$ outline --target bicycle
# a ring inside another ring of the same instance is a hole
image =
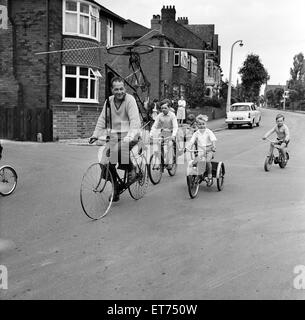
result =
[[[159,138],[152,138],[152,140],[159,141],[161,142],[160,149],[158,145],[158,150],[153,153],[150,157],[148,168],[149,177],[151,182],[155,185],[159,183],[160,183],[164,169],[168,169],[167,170],[170,176],[174,176],[176,174],[177,166],[177,158],[174,146],[170,147],[169,147],[168,142],[171,138],[172,137],[166,137],[166,138],[163,136]],[[172,162],[171,164],[168,158],[168,156],[169,152],[169,148],[174,149],[172,151],[171,149],[173,157]],[[168,146],[167,152],[166,159],[164,159],[164,146],[167,141],[167,148]]]
[[[113,201],[114,193],[114,179],[117,179],[118,187],[118,191],[119,195],[128,189],[130,195],[133,199],[137,200],[143,197],[147,191],[148,183],[147,161],[144,153],[145,149],[144,145],[138,145],[138,151],[130,150],[130,156],[137,171],[135,179],[130,181],[128,175],[128,169],[119,166],[115,169],[114,174],[109,170],[110,162],[108,157],[104,163],[104,159],[100,159],[99,162],[91,164],[84,174],[82,179],[80,191],[80,199],[82,208],[85,214],[90,218],[94,220],[100,219],[106,216],[110,209]],[[117,169],[124,170],[123,178],[118,174]],[[109,142],[109,138],[104,139],[98,139],[99,142]]]
[[[6,165],[0,167],[0,195],[5,196],[7,196],[13,193],[17,185],[17,178],[18,180],[17,174],[15,170],[12,166]],[[1,144],[0,145],[0,160],[2,157],[2,152],[3,148]]]
[[[207,171],[205,166],[203,174],[199,172],[198,162],[192,166],[192,170],[191,174],[188,173],[186,178],[187,178],[188,193],[193,200],[197,195],[199,190],[199,186],[203,181],[206,182],[207,187],[211,187],[213,183],[208,177]],[[225,171],[225,167],[223,162],[219,162],[211,161],[212,167],[212,178],[216,178],[217,186],[218,191],[221,191],[223,188]],[[185,148],[185,152],[191,152],[191,160],[198,156],[198,153],[202,152],[207,153],[207,150],[202,150]]]
[[[282,169],[285,168],[288,162],[289,158],[289,154],[286,149],[286,155],[284,155],[280,149],[279,141],[273,141],[267,138],[265,140],[269,141],[274,147],[273,151],[271,155],[267,155],[264,164],[264,170],[266,171],[270,171],[272,164],[278,164]],[[274,154],[274,150],[277,149],[278,155],[279,156],[275,156]]]

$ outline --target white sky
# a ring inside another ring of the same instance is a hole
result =
[[[237,73],[246,57],[250,53],[258,54],[270,77],[269,84],[285,84],[290,75],[289,71],[292,66],[294,55],[300,52],[305,53],[305,0],[214,0],[210,1],[202,0],[156,0],[152,1],[134,0],[98,0],[102,5],[124,18],[129,19],[150,28],[150,21],[153,14],[161,14],[162,5],[175,5],[176,17],[188,17],[189,24],[215,24],[215,33],[219,35],[219,44],[221,48],[221,65],[224,75],[222,80],[229,79],[230,52],[232,44],[237,40],[243,40],[244,46],[235,45],[233,50],[232,83],[235,84],[238,77]]]

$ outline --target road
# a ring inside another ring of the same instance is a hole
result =
[[[219,193],[214,185],[210,190],[202,184],[197,198],[192,200],[188,196],[185,175],[185,165],[180,165],[176,176],[170,178],[166,173],[158,186],[150,185],[147,193],[143,199],[134,202],[127,192],[121,196],[120,202],[114,204],[110,213],[102,220],[92,221],[83,214],[79,200],[79,188],[83,172],[91,163],[96,161],[97,148],[59,143],[37,143],[4,141],[4,158],[1,162],[13,164],[19,175],[18,186],[12,196],[0,198],[0,238],[13,241],[13,247],[1,252],[0,263],[8,268],[8,290],[0,290],[0,298],[5,299],[218,299],[305,299],[304,290],[294,289],[294,266],[305,265],[305,138],[305,115],[286,113],[286,121],[292,133],[292,141],[289,148],[291,158],[285,170],[273,165],[271,172],[265,172],[262,165],[269,146],[260,137],[275,124],[276,111],[263,109],[263,120],[260,127],[217,131],[218,140],[215,160],[224,161],[226,169],[224,189]]]

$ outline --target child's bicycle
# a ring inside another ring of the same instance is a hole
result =
[[[12,194],[15,189],[17,185],[17,174],[15,170],[12,166],[6,165],[0,167],[0,195],[5,196]],[[2,152],[3,148],[0,143],[0,160],[2,157]]]
[[[198,162],[192,168],[192,174],[187,174],[187,182],[188,190],[189,194],[192,199],[197,196],[199,190],[199,186],[202,182],[206,182],[207,186],[211,187],[213,183],[208,178],[206,167],[203,174],[199,173]],[[212,178],[216,178],[217,186],[218,191],[221,191],[223,188],[225,171],[225,167],[223,162],[219,162],[211,161],[212,167]],[[191,159],[193,159],[201,152],[206,152],[206,150],[201,150],[185,148],[185,152],[191,152]]]
[[[118,185],[118,193],[122,194],[127,188],[130,195],[133,199],[137,200],[143,197],[147,191],[148,183],[147,161],[144,152],[144,145],[138,145],[138,151],[131,149],[130,156],[136,168],[136,178],[129,182],[128,170],[122,169],[124,172],[122,179],[115,169],[115,177],[109,168],[110,164],[109,160],[105,163],[98,162],[91,165],[87,170],[83,176],[80,189],[80,199],[82,208],[85,214],[91,219],[96,220],[104,217],[109,211],[113,202],[114,192],[114,179],[117,179]],[[107,139],[99,139],[98,142],[107,142],[110,140],[106,138]]]
[[[286,154],[284,157],[284,155],[280,150],[280,146],[278,141],[273,141],[267,138],[265,139],[272,144],[273,144],[274,148],[272,154],[267,156],[266,157],[264,164],[264,170],[266,171],[270,171],[272,164],[277,164],[281,167],[279,168],[285,168],[288,162],[289,158],[289,154],[286,150]],[[278,154],[277,157],[274,153],[275,148],[276,149]]]
[[[174,176],[176,174],[177,166],[177,155],[174,149],[174,146],[169,146],[168,142],[172,137],[162,137],[158,138],[152,138],[152,141],[158,141],[160,144],[160,149],[158,145],[158,150],[153,153],[150,157],[148,168],[149,177],[151,181],[154,185],[158,184],[161,181],[164,170],[166,168],[170,176]],[[173,158],[171,162],[167,154],[172,154]],[[166,155],[164,156],[165,151],[164,147],[166,143],[167,145]]]

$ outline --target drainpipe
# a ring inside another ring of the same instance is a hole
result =
[[[49,83],[49,54],[46,54],[46,108],[48,111],[49,107],[49,90],[50,92]],[[49,0],[46,0],[46,24],[45,28],[46,36],[46,51],[48,52],[50,48],[49,41]]]
[[[162,57],[162,50],[159,50],[159,94],[158,92],[159,97],[158,98],[160,102],[162,91],[162,62],[163,64]],[[162,48],[163,44],[163,40],[160,39],[160,45]]]

